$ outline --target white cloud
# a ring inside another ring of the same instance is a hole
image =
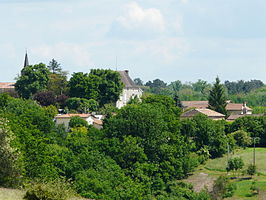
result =
[[[125,28],[130,29],[137,29],[141,28],[154,30],[159,31],[164,31],[165,27],[165,24],[163,16],[159,10],[155,8],[151,8],[145,9],[139,6],[136,2],[132,2],[126,6],[126,15],[122,16],[117,19]]]
[[[152,40],[145,42],[139,43],[137,50],[139,54],[147,56],[149,55],[155,59],[157,59],[162,63],[167,64],[172,63],[185,55],[189,52],[190,48],[188,44],[185,39],[181,38],[161,38],[159,39]]]
[[[181,3],[186,4],[188,3],[188,0],[181,0]]]
[[[87,46],[77,44],[65,43],[59,43],[54,45],[48,46],[50,45],[44,45],[34,48],[30,50],[33,55],[39,57],[43,59],[50,60],[53,58],[60,60],[64,60],[65,63],[68,63],[73,66],[82,67],[87,67],[93,64],[92,60],[91,59],[91,55],[86,47]]]
[[[137,38],[141,39],[153,37],[153,36],[164,32],[166,28],[166,26],[164,18],[160,10],[155,8],[143,8],[138,4],[135,2],[133,2],[126,5],[125,8],[124,14],[116,19],[111,28],[108,34],[119,38],[124,37],[133,38]]]

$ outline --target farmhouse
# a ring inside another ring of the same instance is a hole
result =
[[[0,93],[11,93],[15,92],[15,83],[11,82],[0,82]]]
[[[190,110],[186,112],[181,115],[181,118],[191,118],[199,114],[203,114],[207,116],[211,119],[216,120],[220,120],[225,119],[225,115],[222,114],[217,112],[210,109],[205,108],[201,109],[196,108],[191,110]]]
[[[123,70],[125,71],[118,71],[121,77],[121,81],[124,83],[124,87],[122,92],[117,102],[116,103],[116,107],[120,109],[121,108],[127,104],[132,98],[140,98],[142,95],[143,91],[137,86],[135,84],[129,76],[129,71],[127,70]]]
[[[68,130],[69,130],[69,124],[71,117],[77,116],[82,118],[83,119],[88,122],[89,125],[93,125],[96,128],[101,129],[103,124],[103,122],[100,117],[97,117],[91,114],[60,114],[55,117],[55,123],[58,125],[64,125],[65,129]]]
[[[226,109],[229,115],[233,114],[234,115],[252,114],[252,109],[247,106],[246,103],[240,104],[236,103],[232,103],[229,101],[227,101]],[[199,109],[208,108],[208,101],[181,101],[182,104],[184,109],[195,108]]]

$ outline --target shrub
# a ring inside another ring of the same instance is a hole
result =
[[[244,164],[244,163],[241,157],[235,157],[237,158],[233,158],[229,159],[227,168],[225,169],[228,171],[238,171],[238,170],[243,168]]]
[[[251,175],[255,175],[256,171],[256,166],[252,164],[251,163],[248,167],[247,172],[247,174],[253,176]]]
[[[74,197],[76,194],[72,188],[71,187],[70,183],[62,179],[56,179],[58,180],[48,181],[49,180],[38,181],[30,184],[24,197],[24,199],[29,200],[65,200],[69,198]]]
[[[259,189],[256,185],[256,183],[257,182],[253,181],[251,187],[250,188],[252,197],[253,196],[259,194]]]
[[[215,180],[213,188],[212,195],[213,199],[220,199],[224,198],[231,197],[233,196],[235,189],[236,191],[236,186],[232,183],[230,183],[227,177],[221,176],[219,178]]]
[[[78,116],[74,116],[70,118],[69,126],[70,128],[81,127],[88,127],[88,122],[82,118]]]

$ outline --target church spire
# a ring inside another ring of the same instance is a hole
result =
[[[24,63],[24,67],[25,67],[29,65],[28,58],[27,51],[26,51]]]

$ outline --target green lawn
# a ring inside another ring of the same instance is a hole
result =
[[[248,178],[248,176],[244,175],[237,179],[232,181],[237,185],[237,189],[233,197],[226,199],[229,200],[237,200],[241,199],[246,200],[255,200],[264,199],[266,196],[266,148],[256,148],[256,163],[258,175],[254,176],[252,180],[244,180],[240,178]],[[216,178],[221,175],[227,175],[225,168],[227,163],[227,156],[226,154],[223,158],[212,159],[208,160],[204,166],[200,166],[196,172],[194,176],[200,173],[204,173],[212,177]],[[235,157],[240,156],[243,160],[245,165],[243,169],[244,171],[250,163],[251,165],[253,161],[253,148],[249,148],[245,149],[241,149],[234,152],[234,154],[231,154],[230,157]],[[251,192],[250,188],[252,184],[253,180],[256,180],[256,185],[260,190],[259,194],[255,196],[251,196]],[[233,176],[233,174],[229,172],[228,176]]]
[[[257,171],[261,173],[266,175],[266,148],[256,148],[256,161]],[[235,157],[240,156],[243,160],[245,165],[244,168],[245,170],[249,164],[252,164],[253,160],[253,148],[246,148],[248,149],[243,149],[237,150],[233,153],[235,154],[231,154],[230,157]],[[216,159],[211,159],[206,163],[205,168],[212,170],[219,171],[217,170],[225,171],[225,169],[227,162],[227,155],[223,157]]]

